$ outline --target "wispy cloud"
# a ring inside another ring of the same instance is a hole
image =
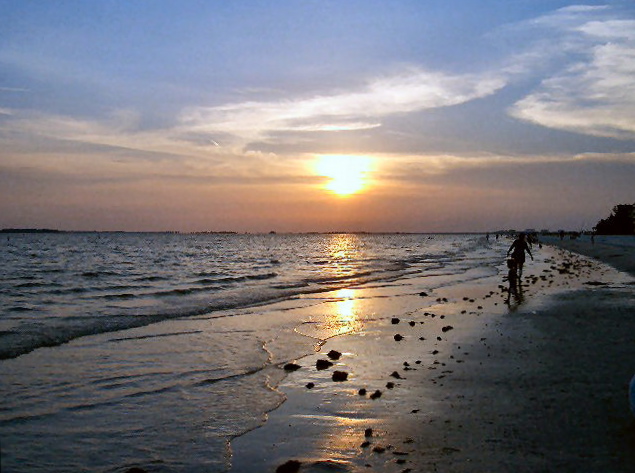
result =
[[[170,129],[154,129],[144,130],[139,126],[140,118],[139,113],[128,110],[117,110],[107,117],[100,119],[92,119],[42,113],[9,111],[11,116],[0,128],[8,141],[13,134],[19,140],[28,135],[32,139],[39,138],[99,147],[153,153],[158,158],[172,156],[185,158],[189,156],[211,155],[217,146],[209,139],[203,144],[196,144],[179,138],[178,133]]]
[[[531,24],[549,28],[550,41],[566,51],[568,60],[563,60],[559,68],[543,79],[538,88],[516,103],[509,111],[514,117],[547,127],[597,136],[635,140],[635,19],[618,19],[612,16],[611,10],[599,7],[569,7],[536,20]]]
[[[476,74],[452,75],[413,68],[401,73],[371,80],[358,90],[341,91],[332,94],[285,100],[264,102],[252,101],[212,107],[193,107],[185,110],[180,119],[181,126],[191,131],[211,133],[222,133],[249,140],[264,139],[277,132],[357,130],[375,128],[381,125],[382,118],[392,115],[455,105],[490,95],[504,86],[507,82],[504,74]]]
[[[187,108],[176,118],[174,124],[161,129],[145,130],[139,125],[141,118],[138,114],[129,110],[120,110],[105,118],[91,119],[32,112],[22,112],[11,117],[11,121],[3,124],[2,130],[16,132],[81,143],[191,156],[240,152],[246,144],[255,141],[275,141],[283,132],[287,140],[292,133],[298,134],[368,130],[380,127],[383,119],[389,116],[460,104],[493,94],[506,84],[506,73],[452,75],[410,68],[402,72],[368,81],[358,89],[293,99],[281,99],[277,101],[248,101],[211,107],[200,106]]]
[[[19,93],[28,92],[29,90],[25,88],[11,87],[0,87],[0,92],[10,92]]]

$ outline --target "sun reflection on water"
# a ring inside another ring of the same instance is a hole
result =
[[[358,301],[355,296],[356,290],[350,289],[341,289],[335,292],[333,310],[327,316],[324,326],[330,332],[331,336],[335,336],[362,330],[363,325],[363,321],[358,309]]]
[[[354,298],[355,291],[351,289],[341,289],[337,291],[337,297],[341,299],[336,302],[337,308],[338,318],[343,321],[350,321],[356,319],[355,312],[355,308],[356,302]]]
[[[315,347],[316,351],[320,351],[321,347],[328,339],[336,336],[353,332],[361,332],[364,326],[364,320],[361,295],[363,291],[359,289],[351,288],[352,285],[357,285],[364,273],[363,262],[363,255],[364,247],[358,236],[353,234],[332,234],[322,241],[324,259],[316,262],[316,274],[322,284],[333,289],[325,294],[324,301],[320,313],[310,317],[309,321],[295,331],[319,340]]]
[[[335,277],[342,277],[353,276],[359,269],[359,262],[361,258],[362,247],[358,237],[352,234],[334,234],[329,239],[325,251],[329,258],[329,264],[326,269]]]

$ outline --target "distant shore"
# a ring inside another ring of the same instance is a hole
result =
[[[368,235],[486,235],[488,232],[406,232],[398,231],[390,232],[354,230],[328,231],[285,232],[269,231],[245,231],[241,232],[229,230],[190,231],[168,230],[144,230],[140,231],[124,230],[68,230],[40,228],[6,228],[0,229],[0,233],[52,233],[75,234],[167,234],[204,235],[209,234],[213,235],[220,234],[236,235],[253,234],[258,235],[263,234],[278,235],[336,235],[345,234]]]

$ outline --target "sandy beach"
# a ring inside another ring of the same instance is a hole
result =
[[[602,236],[596,236],[592,243],[590,237],[586,235],[579,238],[573,239],[568,237],[561,240],[555,237],[543,238],[548,244],[590,257],[608,264],[619,270],[635,275],[635,253],[633,249],[635,246],[635,237],[631,236],[613,237],[609,239]]]
[[[287,398],[283,405],[270,413],[266,425],[232,441],[232,472],[252,472],[260,464],[259,471],[442,472],[498,471],[531,472],[564,471],[587,472],[626,472],[635,470],[635,423],[628,405],[628,384],[635,371],[635,339],[633,254],[578,241],[567,249],[546,245],[534,249],[535,261],[528,261],[524,271],[522,299],[513,298],[507,303],[504,257],[509,241],[492,242],[501,250],[501,263],[496,276],[483,277],[471,282],[430,289],[424,277],[413,277],[398,289],[388,284],[352,290],[348,299],[333,303],[332,311],[350,319],[352,333],[331,338],[314,354],[298,360],[277,388]],[[578,255],[586,252],[597,259]]]

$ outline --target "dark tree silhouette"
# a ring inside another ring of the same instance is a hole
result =
[[[595,232],[600,235],[635,235],[635,204],[621,204],[614,207],[612,213],[608,218],[600,220],[594,228]]]

